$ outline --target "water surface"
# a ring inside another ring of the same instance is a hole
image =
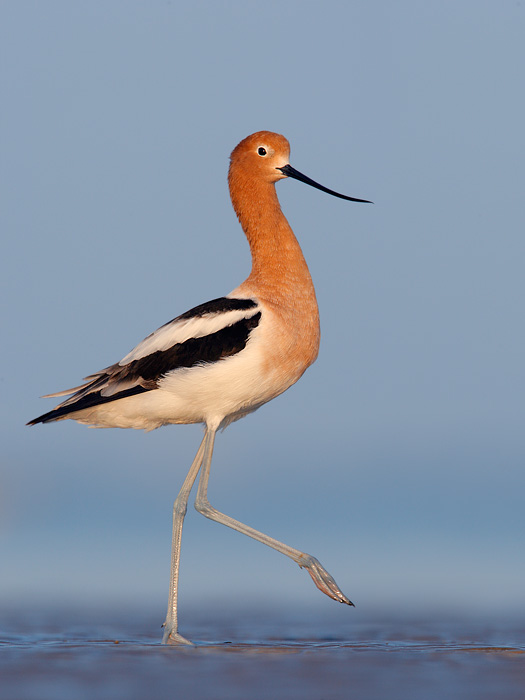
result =
[[[29,615],[18,611],[2,611],[0,639],[0,698],[12,700],[63,700],[134,698],[212,698],[218,700],[273,698],[325,700],[378,698],[438,700],[473,699],[523,700],[525,696],[525,624],[514,620],[497,621],[463,620],[377,620],[349,625],[331,617],[330,622],[303,617],[292,620],[288,614],[249,616],[224,611],[195,615],[181,631],[195,641],[194,647],[167,647],[160,644],[161,631],[156,616],[136,615],[129,618],[111,611],[74,612],[61,610]]]

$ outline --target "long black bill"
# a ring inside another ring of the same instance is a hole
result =
[[[287,176],[305,183],[313,187],[339,198],[355,202],[370,203],[374,203],[368,200],[359,199],[344,195],[331,190],[316,182],[307,176],[303,174],[288,164],[284,166],[276,168],[277,169]]]

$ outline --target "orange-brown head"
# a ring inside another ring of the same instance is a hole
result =
[[[245,177],[254,178],[270,183],[274,183],[280,179],[286,177],[279,168],[286,166],[289,162],[290,146],[288,141],[283,135],[267,131],[259,131],[247,137],[236,146],[231,155],[230,173],[242,172]]]
[[[259,131],[247,137],[238,144],[231,154],[229,177],[230,187],[237,180],[243,181],[243,187],[250,181],[266,182],[272,184],[285,177],[291,177],[337,197],[351,201],[371,203],[367,200],[358,199],[341,194],[327,188],[308,177],[294,168],[289,164],[290,146],[288,140],[282,135],[267,131]]]

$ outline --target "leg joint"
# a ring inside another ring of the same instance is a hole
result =
[[[207,499],[197,496],[195,503],[195,509],[201,514],[208,518],[212,519],[216,511],[211,505]]]
[[[186,514],[187,510],[187,497],[183,498],[177,497],[174,503],[173,508],[173,515],[178,516],[183,518]]]

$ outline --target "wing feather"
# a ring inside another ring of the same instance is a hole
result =
[[[30,424],[55,420],[85,408],[157,388],[159,380],[169,372],[217,361],[238,353],[245,347],[252,329],[258,325],[261,315],[260,308],[255,300],[223,297],[196,307],[167,323],[138,344],[123,360],[87,377],[86,383],[71,389],[46,395],[52,397],[70,396],[53,410],[33,420]]]
[[[165,351],[172,347],[183,343],[193,338],[200,338],[211,335],[244,319],[253,316],[253,311],[258,305],[253,299],[234,299],[227,297],[222,297],[196,307],[165,324],[148,336],[127,354],[118,364],[122,367],[152,354]]]

